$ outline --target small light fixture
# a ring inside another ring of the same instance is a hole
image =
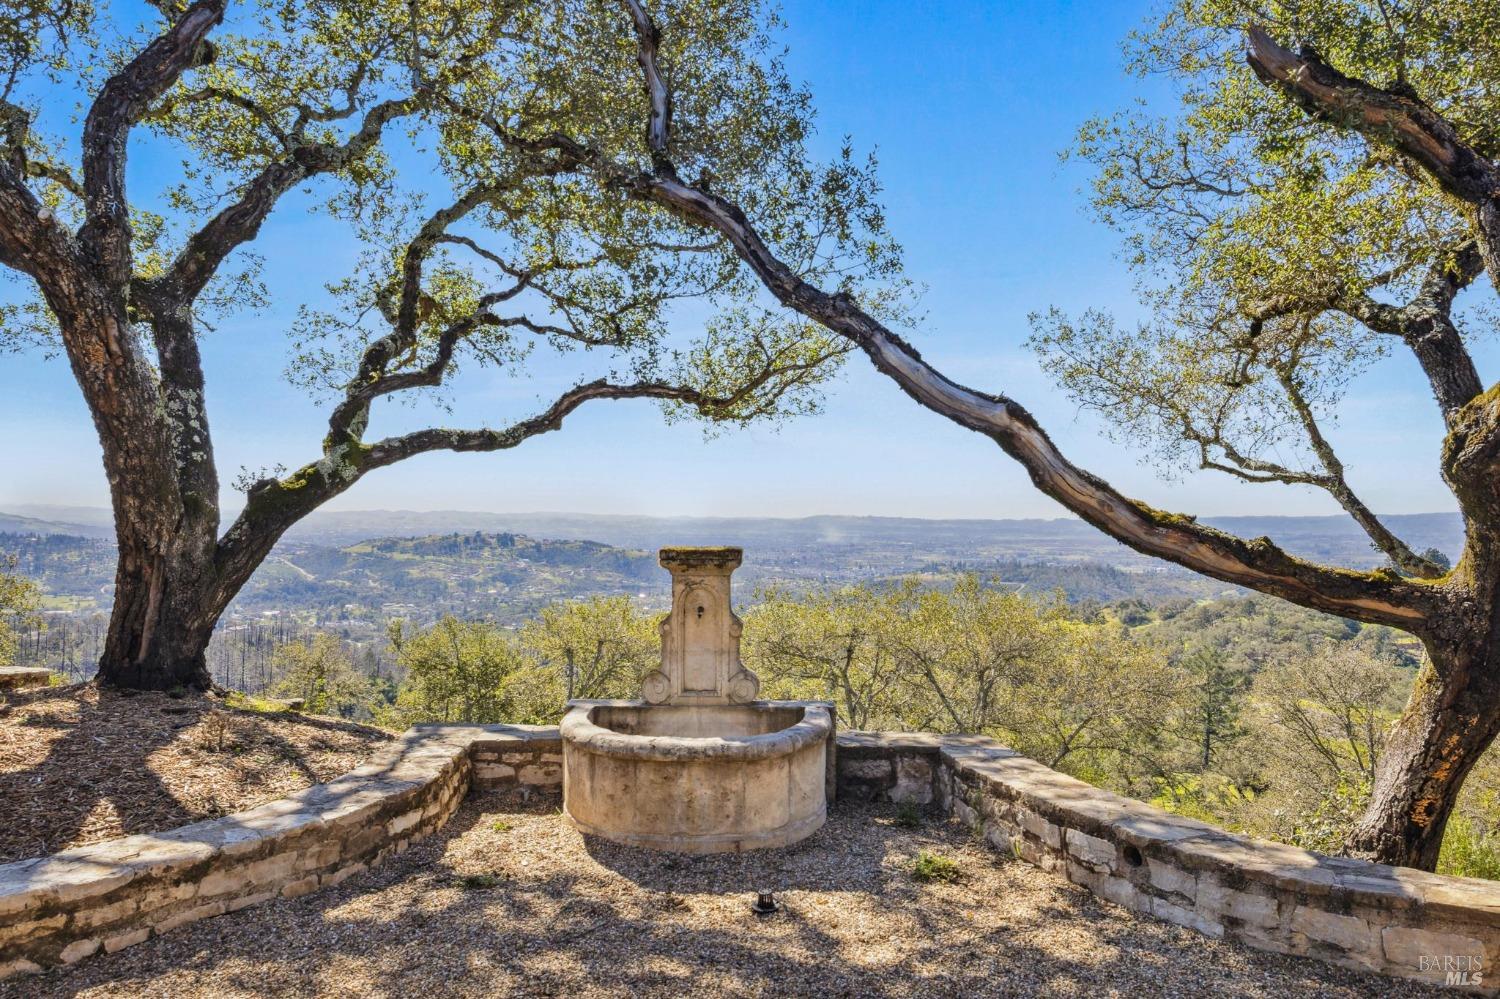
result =
[[[752,903],[751,908],[754,913],[762,916],[771,914],[781,909],[781,904],[776,900],[773,891],[762,890],[757,893],[756,900]]]

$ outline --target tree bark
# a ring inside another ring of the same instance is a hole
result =
[[[97,676],[103,684],[133,689],[166,690],[177,688],[207,690],[214,686],[206,666],[206,649],[222,607],[203,607],[201,590],[194,586],[188,568],[149,547],[137,546],[132,550],[121,549],[117,568],[114,605]]]
[[[1493,649],[1488,656],[1448,650],[1432,650],[1431,661],[1421,668],[1402,716],[1384,748],[1376,770],[1370,803],[1346,844],[1348,851],[1387,863],[1427,870],[1435,870],[1446,827],[1466,777],[1500,731],[1500,682],[1492,665]]]

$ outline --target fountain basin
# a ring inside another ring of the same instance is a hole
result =
[[[739,704],[699,705],[648,704],[640,701],[573,701],[561,724],[564,764],[564,815],[579,831],[629,845],[683,853],[733,852],[790,845],[815,832],[826,821],[826,784],[834,730],[831,708],[824,703],[759,701]]]

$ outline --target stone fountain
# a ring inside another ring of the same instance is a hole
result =
[[[756,700],[760,681],[740,662],[741,623],[731,609],[730,575],[743,561],[740,548],[662,548],[658,562],[672,574],[672,610],[661,626],[662,664],[643,678],[641,700],[572,700],[562,723],[565,817],[580,831],[625,844],[685,853],[731,852],[785,846],[805,838],[824,824],[832,783],[835,723],[829,703]]]

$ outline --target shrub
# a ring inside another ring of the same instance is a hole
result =
[[[1445,831],[1437,871],[1443,874],[1500,880],[1500,839],[1480,828],[1466,816],[1454,813]]]
[[[490,889],[496,887],[500,882],[499,876],[491,873],[482,873],[463,876],[456,880],[459,887],[467,889]]]
[[[961,865],[953,859],[925,850],[920,851],[912,866],[912,876],[921,882],[943,882],[952,883],[961,880],[963,876]]]

